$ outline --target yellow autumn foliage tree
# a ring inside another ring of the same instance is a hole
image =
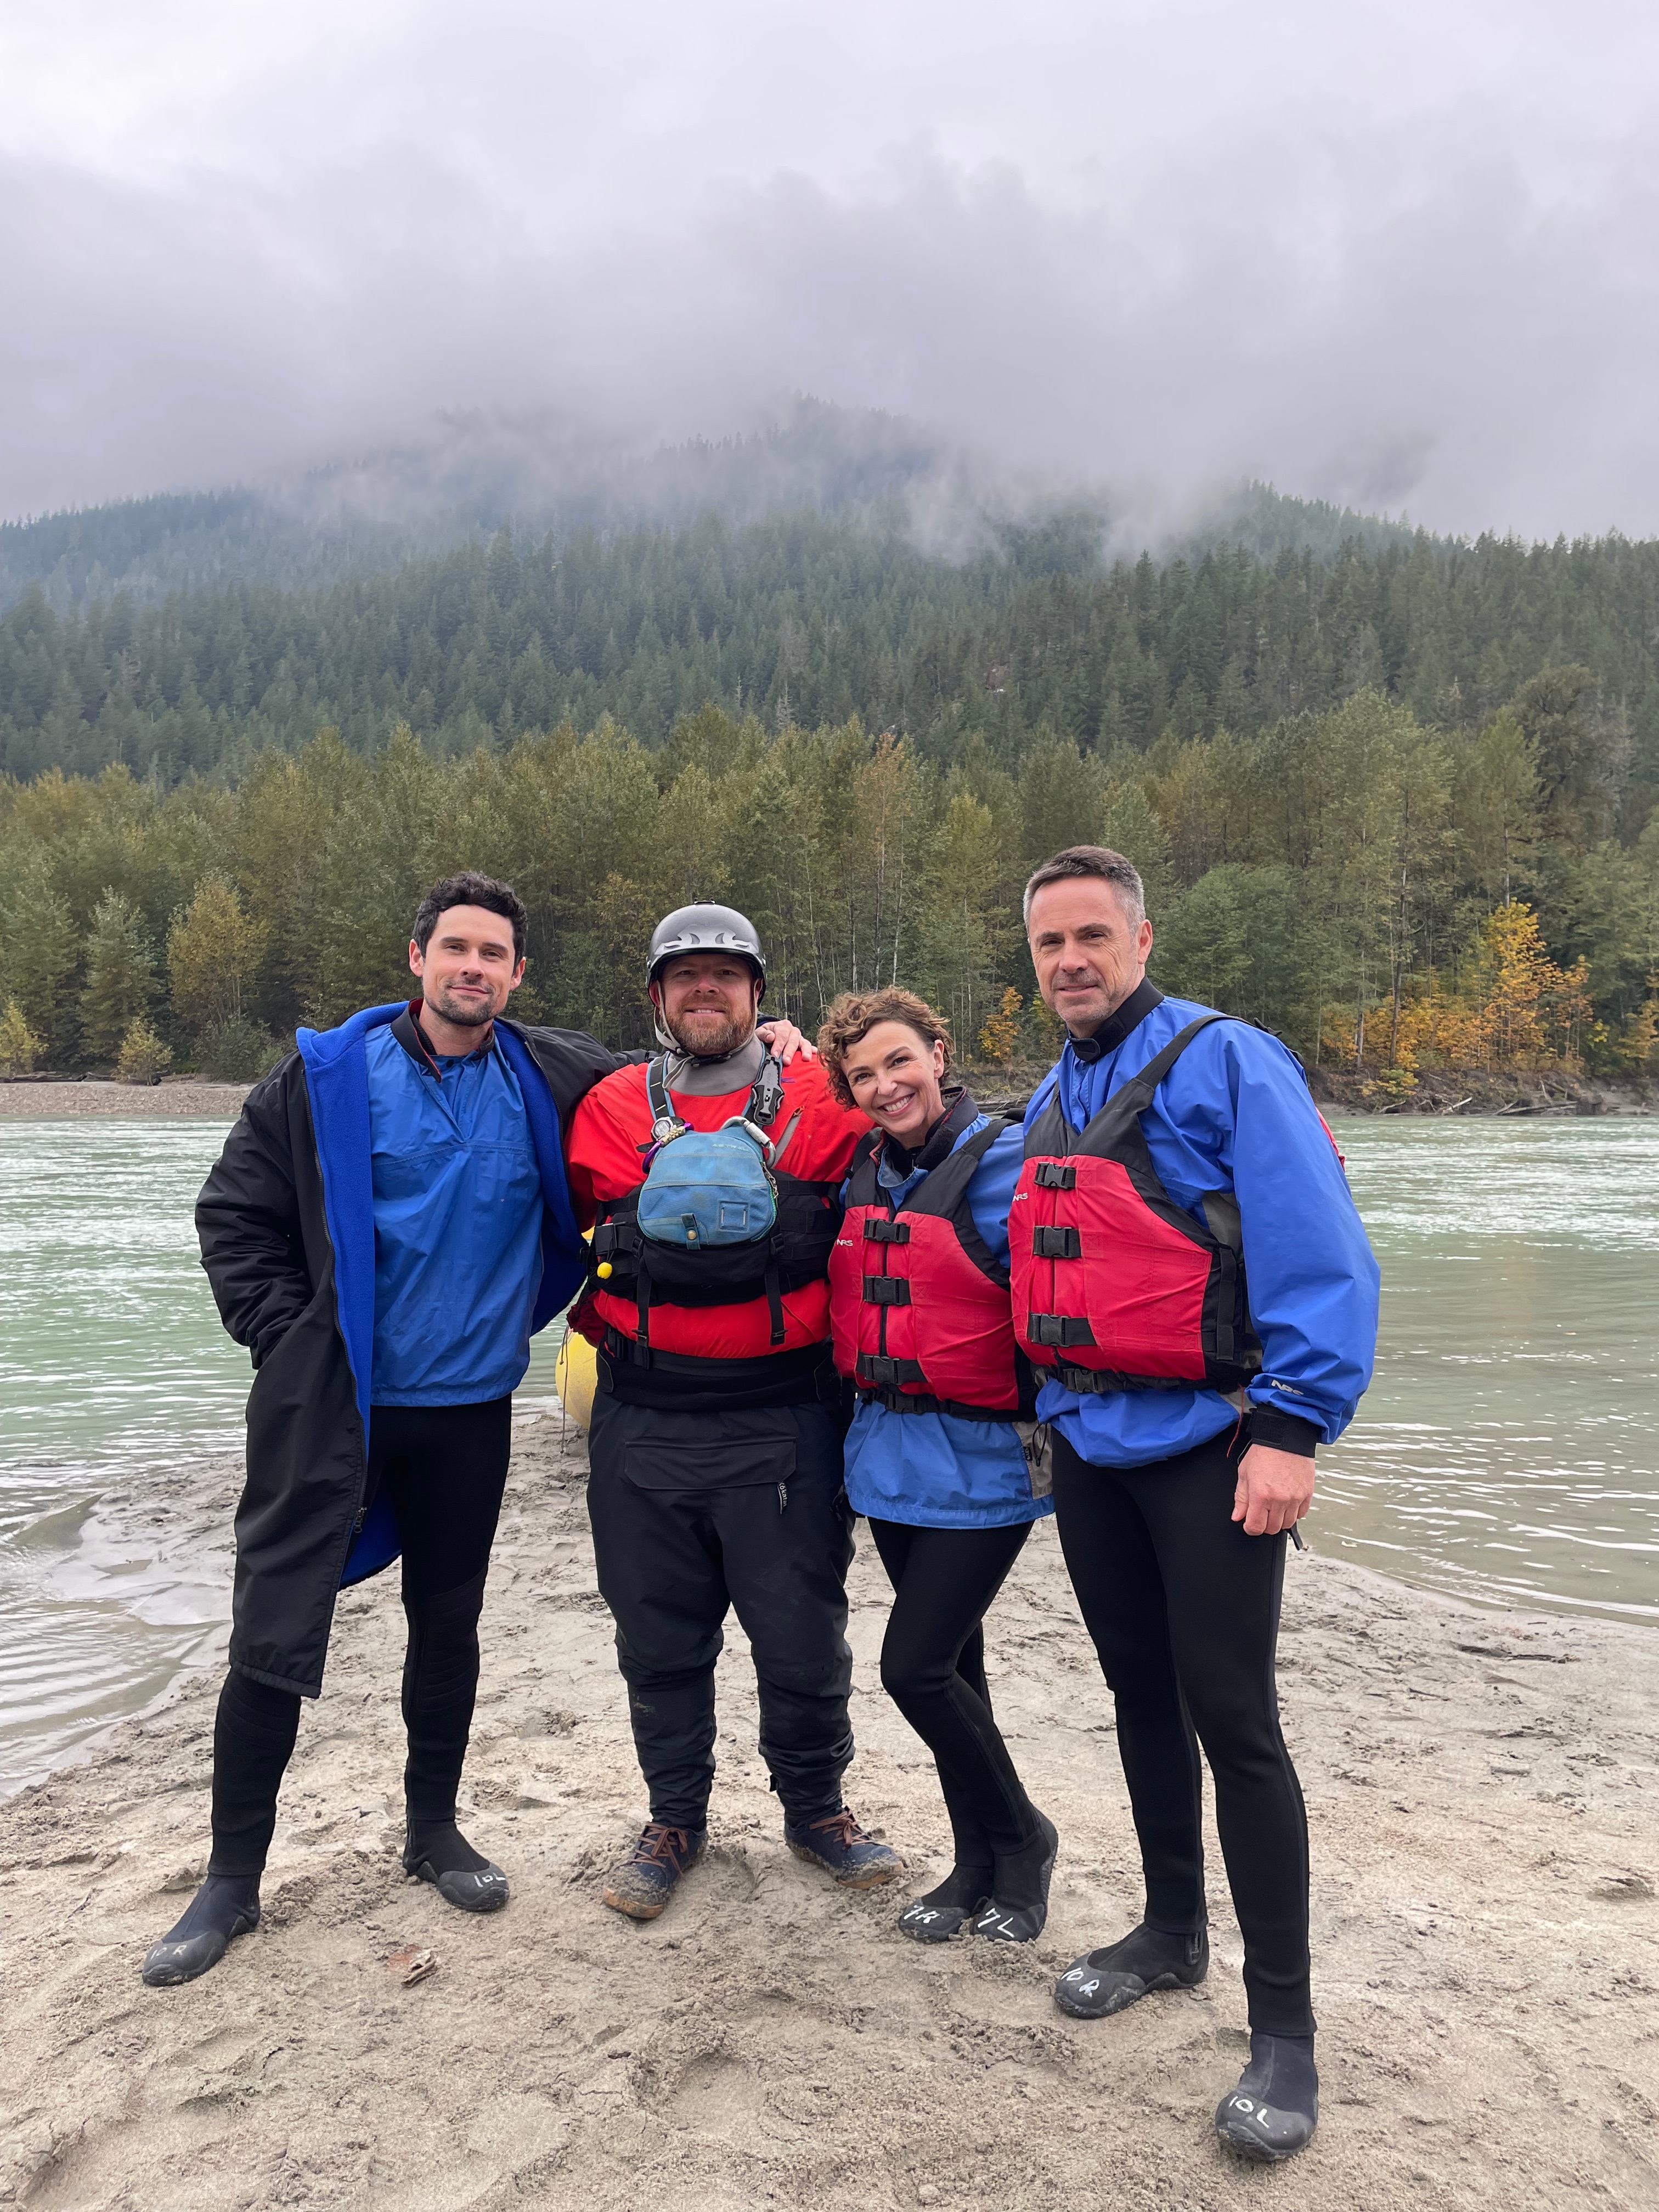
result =
[[[1449,994],[1437,973],[1403,1000],[1397,1025],[1388,1006],[1378,1007],[1373,1015],[1365,1060],[1374,1066],[1400,1070],[1408,1078],[1425,1065],[1503,1073],[1551,1069],[1577,1073],[1582,1066],[1581,1045],[1592,1012],[1584,961],[1565,969],[1550,957],[1531,907],[1511,901],[1496,908],[1480,926],[1468,988]],[[1323,1042],[1334,1057],[1357,1065],[1352,1009],[1329,1008]]]
[[[1006,988],[997,1010],[988,1018],[977,1042],[982,1059],[1004,1066],[1012,1060],[1019,1042],[1019,1018],[1024,1002],[1021,994],[1012,986]]]

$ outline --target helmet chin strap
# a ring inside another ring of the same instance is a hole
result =
[[[702,1054],[692,1051],[673,1035],[659,1016],[655,1025],[655,1036],[669,1053],[686,1064],[702,1066],[719,1065],[732,1059],[746,1049],[754,1038],[755,1031],[752,1028],[747,1036],[725,1051],[714,1054]]]
[[[684,1045],[669,1027],[662,1007],[659,987],[653,986],[650,991],[654,1013],[654,1036],[665,1050],[688,1064],[700,1066],[720,1065],[744,1051],[753,1039],[759,1021],[760,1002],[757,998],[754,1008],[754,1018],[748,1034],[726,1050],[713,1054],[698,1054]]]

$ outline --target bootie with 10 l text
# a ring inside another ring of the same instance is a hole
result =
[[[1222,2100],[1214,2118],[1218,2136],[1234,2152],[1257,2162],[1277,2163],[1297,2154],[1311,2140],[1317,2123],[1317,2081],[1312,2036],[1280,2036],[1252,2032],[1251,2057],[1236,2089]]]

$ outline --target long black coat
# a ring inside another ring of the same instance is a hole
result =
[[[319,1692],[337,1590],[363,1504],[367,1444],[337,1303],[335,1267],[305,1063],[296,1052],[252,1091],[198,1201],[196,1220],[204,1268],[227,1332],[250,1350],[256,1371],[247,1409],[246,1481],[235,1518],[236,1552],[230,1663],[261,1682],[311,1697]],[[585,1092],[623,1062],[586,1034],[501,1023],[516,1032],[549,1084],[563,1130]]]

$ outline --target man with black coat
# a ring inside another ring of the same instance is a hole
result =
[[[583,1279],[586,1260],[566,1182],[562,1137],[585,1092],[624,1062],[590,1036],[502,1018],[524,970],[526,909],[507,884],[468,872],[438,884],[420,903],[408,957],[422,996],[360,1012],[333,1030],[300,1030],[296,1051],[252,1091],[197,1206],[204,1264],[227,1330],[250,1350],[256,1372],[247,1413],[247,1480],[238,1511],[230,1662],[215,1723],[211,1856],[206,1879],[185,1914],[144,1960],[143,1980],[159,1987],[191,1979],[216,1964],[231,1940],[258,1924],[259,1884],[303,1698],[319,1696],[337,1593],[399,1557],[409,1632],[401,1705],[407,1733],[405,1868],[462,1910],[491,1911],[507,1902],[507,1876],[462,1838],[454,1817],[478,1676],[477,1623],[510,1455],[511,1398],[528,1364],[529,1337],[562,1311]]]

